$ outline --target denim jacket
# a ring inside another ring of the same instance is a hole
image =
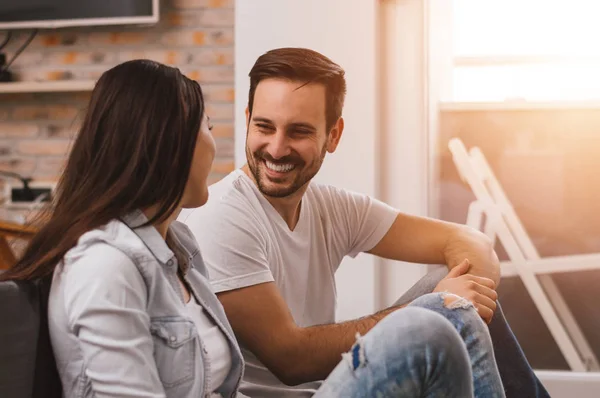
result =
[[[177,276],[178,258],[183,260],[181,266],[190,292],[228,339],[231,350],[232,368],[217,393],[224,398],[241,397],[237,392],[244,366],[240,350],[222,307],[207,281],[208,275],[193,235],[183,223],[173,222],[169,228],[168,239],[177,248],[177,257],[154,227],[135,228],[148,220],[141,211],[136,211],[120,220],[115,220],[102,227],[82,235],[76,246],[67,253],[55,271],[49,299],[49,326],[52,343],[65,397],[212,397],[211,391],[206,391],[207,379],[210,375],[210,362],[205,355],[206,350],[192,320],[186,315],[184,300]]]

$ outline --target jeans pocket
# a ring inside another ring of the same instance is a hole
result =
[[[154,342],[154,356],[160,379],[164,386],[168,388],[177,386],[194,379],[195,375],[196,347],[198,343],[198,335],[193,322],[182,318],[172,317],[166,317],[152,319],[150,329]]]

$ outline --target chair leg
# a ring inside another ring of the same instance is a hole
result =
[[[600,366],[597,359],[586,338],[582,332],[578,324],[554,281],[550,275],[539,275],[539,281],[545,291],[548,298],[562,322],[585,363],[588,371],[600,371]]]
[[[542,288],[536,276],[529,270],[522,269],[529,266],[526,264],[516,264],[517,269],[522,280],[531,297],[534,302],[565,359],[573,371],[580,372],[584,372],[588,370],[585,364],[560,319],[551,304],[546,294]]]

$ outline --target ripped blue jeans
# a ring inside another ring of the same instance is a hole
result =
[[[313,398],[332,398],[399,397],[456,398],[483,397],[488,398],[505,397],[498,369],[495,361],[492,343],[487,327],[471,304],[458,296],[444,293],[432,293],[420,297],[407,306],[388,315],[363,337],[358,337],[357,342],[323,383]]]

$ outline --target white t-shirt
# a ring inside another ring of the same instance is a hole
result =
[[[187,313],[193,321],[203,344],[203,348],[207,352],[204,354],[208,357],[210,365],[210,374],[206,378],[208,387],[207,390],[213,392],[223,383],[231,368],[231,351],[227,340],[224,335],[215,323],[209,318],[201,305],[191,296],[185,307]],[[221,397],[221,394],[213,394],[213,397]]]
[[[209,202],[201,208],[183,211],[179,217],[194,233],[200,246],[213,288],[217,293],[262,283],[274,281],[298,325],[304,327],[335,322],[336,297],[335,272],[346,255],[353,257],[374,247],[388,231],[397,215],[396,210],[381,202],[364,195],[313,182],[309,186],[302,200],[299,221],[292,232],[283,219],[260,192],[252,180],[242,170],[236,170],[219,182],[211,186]],[[293,387],[285,386],[251,353],[242,346],[246,367],[241,392],[251,397],[310,397],[321,383],[308,383]]]

